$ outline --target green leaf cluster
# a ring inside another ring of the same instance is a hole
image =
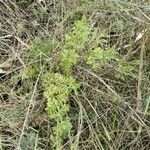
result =
[[[100,69],[100,68],[108,63],[109,63],[110,60],[117,60],[118,58],[118,54],[115,48],[116,47],[113,47],[105,49],[105,50],[99,47],[97,48],[93,49],[95,50],[90,51],[88,55],[87,54],[86,62],[89,66],[90,64],[94,70],[96,69]]]
[[[52,50],[54,45],[51,39],[49,39],[45,41],[42,40],[38,38],[35,38],[33,42],[29,47],[29,52],[28,54],[30,59],[39,60],[39,59],[47,57],[47,56]]]
[[[35,67],[31,66],[30,66],[26,68],[21,74],[23,78],[31,78],[32,79],[36,77],[38,72],[38,71]]]
[[[113,47],[105,49],[99,48],[101,47],[95,48],[96,49],[90,51],[87,55],[85,59],[87,64],[91,66],[94,71],[95,69],[95,71],[100,69],[104,66],[110,64],[112,64],[113,61],[115,65],[114,66],[116,71],[115,72],[115,77],[119,78],[120,79],[125,79],[125,77],[130,75],[132,76],[136,76],[133,74],[137,73],[137,66],[139,65],[139,61],[137,60],[132,60],[130,61],[125,59],[120,56],[115,47],[114,45]]]
[[[71,129],[71,123],[69,118],[67,114],[69,111],[68,99],[70,94],[72,91],[76,91],[79,87],[79,84],[76,83],[75,79],[74,79],[70,76],[63,76],[62,74],[58,73],[46,73],[43,77],[43,85],[45,88],[44,96],[47,100],[47,111],[50,119],[54,121],[56,124],[57,125],[53,127],[53,134],[51,137],[51,139],[55,148],[60,149],[61,146],[64,139],[68,137],[67,136]]]
[[[28,78],[32,79],[36,77],[37,77],[38,74],[40,69],[43,64],[44,63],[47,61],[44,61],[49,59],[50,51],[51,53],[53,49],[55,44],[54,43],[50,38],[48,40],[44,41],[41,39],[36,37],[30,45],[29,44],[27,56],[28,56],[28,62],[33,62],[30,64],[25,68],[24,69],[21,73],[21,76],[24,78]]]
[[[65,36],[65,40],[64,44],[62,48],[63,49],[60,55],[60,61],[59,65],[61,69],[65,72],[69,73],[71,72],[71,68],[77,63],[79,56],[79,52],[85,47],[85,43],[88,41],[88,37],[90,33],[90,28],[85,17],[82,18],[82,19],[76,22],[71,32],[70,32]]]
[[[116,77],[121,79],[125,79],[126,76],[133,75],[137,73],[137,66],[138,66],[140,62],[137,60],[128,61],[124,59],[120,59],[118,63],[118,67],[116,68],[117,70]]]

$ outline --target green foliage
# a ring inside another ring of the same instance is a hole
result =
[[[100,28],[99,27],[97,28],[93,31],[91,37],[92,35],[90,46],[91,49],[96,49],[94,48],[100,47],[98,46],[104,43],[106,43],[106,41],[105,37],[109,36],[108,35],[106,31],[104,30],[106,29]]]
[[[56,124],[57,125],[53,127],[53,134],[51,138],[52,142],[53,142],[53,146],[60,149],[63,139],[67,138],[67,136],[70,131],[71,127],[71,123],[67,114],[69,110],[68,100],[70,92],[73,90],[76,91],[80,85],[76,83],[76,82],[71,76],[67,77],[59,73],[46,73],[43,77],[43,85],[45,88],[44,96],[47,100],[47,111],[50,119],[54,121]]]
[[[28,5],[28,1],[24,0],[16,0],[16,5],[17,5],[22,8],[26,8],[29,4]]]
[[[62,121],[62,122],[58,124],[54,127],[53,128],[54,134],[56,134],[57,136],[57,133],[60,138],[61,136],[64,140],[68,134],[68,130],[69,132],[72,127],[71,123],[68,117],[67,119]]]
[[[73,49],[69,51],[67,50],[62,51],[61,56],[61,60],[59,66],[60,64],[61,69],[63,69],[65,73],[66,72],[68,75],[71,71],[71,68],[77,63],[79,56],[75,49]]]
[[[38,70],[34,67],[30,66],[28,67],[21,73],[23,78],[32,78],[32,79],[36,77],[38,72]]]
[[[47,58],[49,53],[52,51],[54,45],[53,44],[52,40],[50,39],[49,39],[46,41],[44,41],[38,38],[35,38],[33,42],[29,47],[29,56],[31,59],[35,59],[37,60],[43,58]]]
[[[116,77],[118,78],[125,79],[125,77],[131,75],[132,76],[133,75],[134,76],[136,72],[137,74],[137,66],[139,65],[139,61],[137,60],[128,61],[124,59],[120,59],[118,63],[117,71],[119,72],[116,73]]]
[[[53,127],[53,136],[52,134],[51,138],[53,145],[54,148],[58,147],[56,148],[58,149],[62,149],[62,145],[63,139],[64,141],[67,137],[68,139],[68,135],[72,127],[71,123],[69,119],[70,118],[66,118],[66,120],[64,120],[56,125],[57,126]]]
[[[73,77],[69,76],[65,76],[59,73],[47,73],[43,76],[42,81],[43,79],[43,85],[45,88],[44,96],[47,100],[47,107],[46,109],[48,113],[50,119],[54,121],[56,125],[53,128],[53,133],[51,137],[51,140],[53,144],[53,147],[57,149],[61,149],[62,143],[64,139],[68,137],[68,135],[71,129],[71,123],[68,116],[69,108],[68,102],[69,96],[72,91],[76,92],[76,91],[79,87],[79,86],[73,78]],[[64,72],[64,74],[71,74],[72,67],[76,64],[79,58],[79,54],[82,49],[84,49],[86,43],[88,39],[88,37],[90,33],[90,29],[86,20],[84,16],[82,19],[76,22],[71,32],[68,33],[65,37],[65,41],[63,45],[62,50],[60,55],[59,66]]]
[[[59,73],[46,73],[43,77],[43,83],[44,87],[48,87],[53,84],[54,85],[59,86],[63,88],[63,90],[66,90],[67,89],[69,93],[71,89],[72,90],[73,90],[75,91],[79,85],[76,83],[75,79],[72,78],[74,77],[68,76],[68,77],[63,75]]]
[[[36,143],[38,139],[37,138],[37,134],[34,132],[33,131],[29,132],[26,136],[26,138],[24,138],[24,141],[21,145],[21,149],[26,150],[31,150],[36,149]]]
[[[76,22],[71,32],[70,32],[65,36],[65,40],[64,44],[62,48],[63,49],[60,58],[60,63],[59,65],[63,71],[68,73],[70,72],[72,67],[77,63],[79,55],[78,53],[85,47],[85,43],[87,42],[89,34],[90,34],[90,28],[87,22],[85,17],[82,18],[82,19]]]
[[[44,95],[47,100],[47,111],[49,115],[49,118],[52,119],[59,119],[63,117],[65,117],[65,116],[69,110],[69,108],[67,104],[68,98],[68,92],[67,90],[63,90],[62,87],[58,87],[57,85],[52,85],[45,91]],[[63,93],[64,92],[66,93]]]
[[[27,66],[27,68],[18,74],[15,74],[10,78],[9,83],[12,87],[16,88],[16,92],[20,97],[22,101],[27,101],[29,100],[32,93],[32,91],[34,84],[35,79],[37,76],[37,70],[36,73],[34,69],[35,68],[29,67],[29,71],[28,68]],[[33,69],[34,71],[30,71]]]
[[[90,51],[86,59],[87,64],[91,65],[94,70],[99,69],[104,65],[108,63],[109,63],[110,60],[117,60],[118,58],[117,54],[118,56],[118,54],[116,50],[115,51],[115,47],[108,48],[105,50],[101,48],[97,47],[99,48],[95,48],[94,50]]]
[[[41,22],[45,21],[45,20],[49,19],[50,16],[49,15],[47,11],[49,9],[45,6],[39,6],[38,8],[38,12],[34,7],[33,10],[33,15],[35,16],[36,20],[35,21],[40,23]]]
[[[28,52],[27,57],[28,55],[28,60],[29,62],[33,62],[33,63],[26,67],[22,73],[21,74],[22,77],[24,78],[28,78],[32,79],[38,76],[36,75],[38,74],[41,67],[48,59],[49,61],[49,57],[54,47],[54,44],[52,40],[50,39],[49,39],[45,41],[37,37],[33,40],[33,42],[29,45],[28,50]]]
[[[16,120],[16,118],[20,117],[24,114],[23,113],[20,107],[16,106],[11,106],[13,107],[9,110],[5,112],[4,113],[2,119],[1,117],[1,121],[4,123],[5,122],[7,124],[13,125],[13,124]]]
[[[86,58],[86,62],[89,66],[90,64],[94,70],[96,70],[100,69],[105,65],[113,62],[114,60],[117,65],[116,70],[118,71],[115,74],[116,77],[121,79],[125,79],[125,77],[130,75],[134,77],[137,72],[137,65],[139,65],[139,61],[138,60],[134,60],[130,61],[124,59],[120,57],[118,52],[116,50],[114,45],[113,47],[105,49],[105,50],[101,48],[96,48],[88,53],[87,57]]]
[[[118,33],[122,32],[125,26],[125,24],[122,20],[118,20],[113,23],[114,28]]]

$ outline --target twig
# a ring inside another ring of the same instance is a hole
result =
[[[29,103],[28,109],[27,109],[25,118],[23,126],[21,132],[18,144],[17,149],[17,150],[21,150],[21,145],[25,130],[26,126],[27,127],[29,115],[30,113],[30,109],[32,105],[34,100],[34,96],[36,92],[37,87],[40,77],[40,76],[42,72],[43,68],[41,68],[41,70],[37,78],[36,83],[35,83],[33,92]]]
[[[142,80],[143,68],[144,54],[145,48],[146,36],[144,36],[143,39],[141,47],[140,58],[139,73],[138,80],[137,95],[137,108],[136,108],[138,112],[142,112]],[[139,125],[138,133],[137,138],[138,136],[139,135],[140,135],[142,131],[142,127],[143,126]]]
[[[81,66],[78,67],[84,70],[89,74],[90,74],[96,78],[109,90],[121,100],[121,99],[120,95],[117,94],[119,93],[117,93],[105,82],[102,78],[98,76],[94,73],[86,69],[81,67]]]
[[[140,58],[139,72],[138,79],[137,95],[137,111],[141,111],[142,107],[142,94],[141,90],[142,82],[143,66],[144,56],[145,47],[145,43],[146,39],[144,37],[145,37],[144,35],[143,39],[141,47]]]

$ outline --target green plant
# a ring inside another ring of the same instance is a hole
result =
[[[69,135],[72,126],[70,120],[68,116],[69,108],[68,101],[69,95],[71,92],[72,91],[76,91],[79,86],[76,82],[71,76],[67,77],[59,73],[46,73],[43,77],[43,85],[45,88],[44,96],[47,100],[47,107],[46,109],[48,113],[49,118],[53,121],[54,121],[56,125],[53,128],[53,133],[51,137],[52,143],[53,143],[53,147],[57,149],[61,149],[62,145],[64,139],[68,138],[68,133]]]
[[[34,67],[30,66],[26,68],[21,74],[22,77],[25,78],[31,78],[32,79],[36,77],[38,72],[38,70]]]
[[[101,27],[102,28],[99,27],[97,28],[95,28],[91,35],[91,37],[90,44],[89,44],[91,49],[94,49],[99,47],[99,45],[103,45],[102,44],[107,42],[106,37],[108,37],[108,34],[105,29]]]
[[[85,48],[85,43],[87,42],[89,34],[90,34],[90,28],[85,17],[82,17],[82,19],[76,22],[72,30],[72,31],[67,34],[66,33],[65,40],[64,45],[63,45],[61,54],[60,55],[60,61],[59,65],[60,67],[63,71],[68,73],[71,72],[71,68],[77,63],[80,51]]]
[[[48,58],[48,53],[49,55],[52,50],[54,45],[54,44],[52,40],[50,39],[49,39],[45,41],[44,41],[41,39],[37,37],[36,37],[30,45],[29,47],[28,54],[29,58],[35,60],[43,59],[44,58]]]
[[[26,136],[26,138],[25,138],[23,143],[21,145],[21,149],[26,150],[36,150],[36,146],[38,145],[36,145],[38,138],[38,133],[34,132],[35,131],[30,131]]]
[[[15,123],[16,118],[19,117],[23,116],[21,108],[20,108],[17,106],[12,106],[12,108],[3,114],[3,117],[1,119],[2,122],[7,124],[8,125],[9,124],[13,126]]]
[[[115,76],[118,78],[123,79],[125,79],[125,77],[131,75],[131,76],[135,76],[137,73],[137,66],[139,65],[139,61],[137,60],[128,61],[124,59],[119,59],[118,63],[118,67],[116,69],[117,71]]]
[[[28,51],[27,56],[28,62],[33,62],[30,64],[25,68],[24,69],[22,73],[21,71],[21,77],[25,78],[32,79],[38,76],[36,75],[38,74],[41,67],[44,63],[48,63],[49,57],[53,49],[55,44],[54,43],[50,38],[46,40],[42,40],[41,38],[36,37],[30,44],[28,47]]]
[[[96,49],[90,51],[87,56],[86,59],[86,63],[90,65],[91,65],[94,70],[99,69],[103,66],[107,64],[108,63],[110,62],[108,61],[115,60],[115,62],[118,58],[118,54],[115,48],[116,47],[113,47],[105,49],[105,50],[99,47],[98,48],[94,48]]]

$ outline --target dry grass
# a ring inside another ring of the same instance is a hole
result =
[[[117,50],[122,58],[129,61],[135,59],[140,61],[137,74],[127,76],[123,79],[119,79],[114,76],[115,69],[113,65],[104,67],[103,70],[94,71],[88,66],[81,62],[73,68],[73,75],[81,85],[78,95],[71,94],[69,99],[70,111],[69,115],[73,126],[70,138],[64,142],[63,149],[69,149],[69,144],[72,149],[95,150],[149,150],[150,146],[150,111],[149,107],[150,99],[150,17],[150,5],[148,1],[132,0],[128,1],[114,0],[101,1],[83,0],[75,0],[71,1],[67,0],[47,0],[27,1],[19,0],[13,1],[11,0],[5,1],[0,0],[0,5],[0,70],[0,150],[7,150],[19,149],[24,150],[47,150],[51,149],[50,135],[52,134],[53,121],[49,120],[46,110],[46,101],[43,97],[43,90],[40,77],[45,71],[51,71],[56,62],[60,46],[64,40],[64,36],[71,28],[76,21],[85,15],[93,31],[97,28],[103,29],[109,34],[104,38],[104,42],[99,45],[105,47],[116,45]],[[51,38],[55,44],[50,55],[46,55],[46,62],[40,56],[38,60],[31,58],[28,52],[31,45],[36,38],[40,38],[43,44],[47,39]],[[40,69],[38,75],[33,79],[27,78],[22,74],[28,67],[38,65]],[[87,44],[87,48],[92,42],[92,38]]]

